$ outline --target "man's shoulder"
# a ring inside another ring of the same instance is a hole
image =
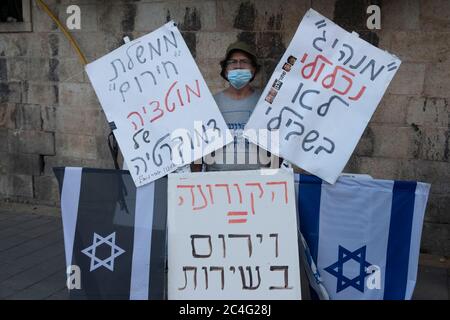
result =
[[[224,92],[223,90],[218,92],[214,94],[213,93],[213,97],[215,101],[218,105],[222,104],[222,103],[226,97],[225,96]]]
[[[217,92],[214,94],[213,95],[214,99],[222,97],[224,94],[224,90],[220,90],[222,91]]]

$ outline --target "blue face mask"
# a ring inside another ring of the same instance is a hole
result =
[[[247,85],[253,76],[251,71],[248,69],[235,69],[228,72],[228,79],[231,85],[235,88],[239,90]]]

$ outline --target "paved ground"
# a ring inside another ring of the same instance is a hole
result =
[[[68,295],[65,286],[65,269],[63,237],[60,218],[36,214],[0,212],[0,299],[67,299]],[[450,270],[448,261],[440,261],[436,257],[422,255],[420,262],[418,279],[413,299],[435,299],[450,300]]]

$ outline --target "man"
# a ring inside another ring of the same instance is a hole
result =
[[[221,67],[221,71],[220,75],[230,83],[228,88],[213,96],[226,122],[231,133],[234,138],[234,142],[230,143],[221,150],[214,152],[203,159],[206,166],[206,171],[250,170],[268,166],[270,162],[270,156],[267,152],[248,142],[242,135],[244,127],[254,109],[262,91],[254,88],[251,84],[260,68],[253,50],[248,44],[239,41],[230,45],[226,51],[225,57],[220,63]],[[200,171],[199,167],[195,166],[191,170]]]

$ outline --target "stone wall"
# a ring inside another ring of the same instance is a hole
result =
[[[425,220],[421,252],[450,256],[449,226],[450,218],[449,110],[450,92],[450,0],[398,0],[394,1],[344,0],[180,0],[158,1],[46,0],[50,7],[64,22],[67,18],[66,7],[72,3],[81,7],[81,29],[72,32],[89,62],[120,46],[125,35],[134,38],[152,31],[170,19],[176,20],[212,92],[224,89],[225,83],[219,76],[219,62],[228,44],[239,38],[255,44],[263,68],[255,82],[257,86],[263,87],[280,57],[288,45],[304,13],[312,7],[350,31],[354,30],[368,41],[399,56],[403,63],[372,119],[346,169],[347,172],[367,173],[376,178],[417,180],[432,183],[432,188]],[[27,203],[37,205],[59,206],[59,199],[56,181],[52,172],[53,166],[76,166],[114,168],[106,141],[108,132],[106,119],[79,60],[66,39],[44,12],[32,1],[33,33],[0,33],[0,202]],[[378,4],[382,9],[381,29],[371,33],[366,26],[366,9],[369,4]]]

